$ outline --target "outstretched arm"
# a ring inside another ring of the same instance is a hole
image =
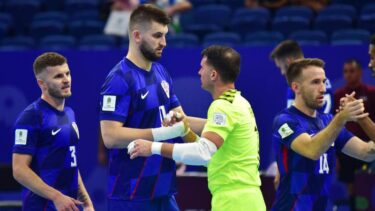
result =
[[[53,201],[54,205],[57,210],[70,210],[79,211],[78,206],[84,204],[79,201],[68,196],[64,195],[60,192],[47,184],[30,168],[30,164],[33,156],[27,154],[23,154],[13,153],[12,163],[13,167],[13,175],[16,180],[21,184],[29,189],[29,190],[38,195],[49,200]]]
[[[312,138],[308,133],[303,133],[293,140],[291,147],[294,151],[310,159],[317,160],[325,152],[326,152],[335,140],[347,121],[356,121],[368,115],[367,113],[363,113],[364,109],[362,100],[355,100],[355,101],[347,103],[344,108],[340,111],[326,127],[314,136]]]
[[[358,120],[358,122],[361,127],[369,138],[374,142],[375,142],[375,124],[369,117],[365,117],[365,118]]]
[[[368,162],[372,162],[375,158],[375,143],[371,141],[369,142],[365,142],[357,137],[354,136],[346,143],[342,150],[342,152],[348,155],[357,159],[362,160]]]
[[[193,143],[173,144],[168,143],[152,142],[145,140],[138,139],[134,141],[134,147],[128,150],[130,155],[131,159],[141,156],[149,156],[153,154],[157,154],[174,160],[185,164],[192,165],[207,165],[214,153],[220,148],[223,143],[223,139],[217,134],[213,132],[205,132],[201,138],[197,141]]]

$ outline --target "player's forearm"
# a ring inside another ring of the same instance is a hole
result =
[[[369,117],[365,117],[365,118],[358,120],[358,122],[359,124],[366,134],[371,140],[375,142],[375,124]]]
[[[206,119],[196,117],[188,116],[187,115],[187,119],[189,123],[189,125],[192,131],[194,131],[196,134],[201,135],[202,132],[206,123]]]
[[[13,165],[13,175],[16,180],[25,187],[27,188],[34,193],[46,199],[53,201],[59,196],[63,194],[62,193],[52,187],[48,185],[44,182],[41,179],[35,172],[31,170],[29,166],[22,165],[22,166]]]
[[[79,187],[78,192],[78,200],[83,202],[85,207],[93,207],[93,204],[87,191],[84,184],[82,179],[80,173],[78,173],[78,183]]]
[[[367,162],[371,162],[375,160],[375,143],[373,142],[369,142],[368,144],[368,148],[365,156],[363,160]]]
[[[327,127],[311,138],[310,145],[311,146],[307,148],[313,152],[312,158],[316,160],[317,159],[324,153],[325,153],[336,139],[338,135],[344,126],[345,122],[341,118],[341,116],[337,115],[336,115]]]
[[[130,128],[119,126],[115,126],[101,122],[101,129],[103,140],[104,143],[106,147],[110,149],[113,148],[126,148],[130,142],[136,139],[140,138],[144,139],[153,140],[151,129],[144,129]]]

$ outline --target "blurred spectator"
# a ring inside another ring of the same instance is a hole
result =
[[[329,0],[245,0],[245,6],[249,8],[257,7],[262,6],[260,7],[265,7],[272,10],[275,10],[284,6],[291,5],[301,6],[305,6],[309,7],[314,10],[317,11],[321,9],[326,5],[327,5]]]
[[[131,11],[137,7],[140,3],[140,0],[110,0],[111,4],[110,9],[111,9],[106,25],[104,29],[104,33],[108,35],[113,35],[123,37],[127,37],[128,31],[128,25],[130,17]]]
[[[294,5],[306,6],[311,8],[312,9],[316,11],[318,11],[325,7],[329,2],[329,0],[290,0],[291,4]]]
[[[172,33],[177,33],[181,31],[180,27],[179,18],[179,14],[183,12],[185,12],[192,9],[192,3],[187,0],[146,0],[146,3],[150,3],[155,5],[162,9],[171,17],[172,17],[172,21],[171,28],[170,29]]]
[[[346,82],[345,86],[336,90],[334,94],[334,104],[335,110],[339,108],[340,104],[340,98],[344,97],[345,95],[350,93],[355,92],[355,98],[359,99],[363,99],[365,108],[365,112],[369,112],[369,116],[374,122],[375,118],[375,87],[362,83],[362,69],[360,64],[357,60],[351,59],[344,62],[343,72],[343,76]],[[356,171],[363,169],[367,169],[368,163],[352,158],[342,153],[338,152],[337,154],[338,162],[338,172],[339,180],[347,185],[348,192],[350,196],[351,211],[355,209],[355,198],[354,194],[353,185],[355,179],[355,175]],[[346,124],[346,128],[355,135],[365,141],[370,141],[370,139],[362,129],[359,124],[353,122],[349,122]]]
[[[268,8],[269,9],[277,9],[283,6],[286,6],[289,2],[289,0],[245,0],[245,6],[250,8],[255,7],[259,7],[259,6]]]

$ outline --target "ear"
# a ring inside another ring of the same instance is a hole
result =
[[[292,92],[298,93],[300,89],[300,84],[299,83],[294,81],[294,82],[291,83],[291,89],[294,91]]]
[[[140,43],[141,41],[142,36],[140,31],[138,30],[134,30],[133,32],[132,30],[132,35],[134,40],[136,43]]]
[[[43,80],[39,78],[37,78],[37,83],[41,90],[43,90],[45,86],[45,84]]]
[[[210,74],[210,77],[212,81],[216,80],[218,76],[218,74],[216,70],[214,69],[213,69]]]

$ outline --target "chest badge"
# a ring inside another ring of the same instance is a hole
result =
[[[161,83],[161,85],[168,98],[170,98],[170,93],[169,84],[165,81],[163,80]]]

